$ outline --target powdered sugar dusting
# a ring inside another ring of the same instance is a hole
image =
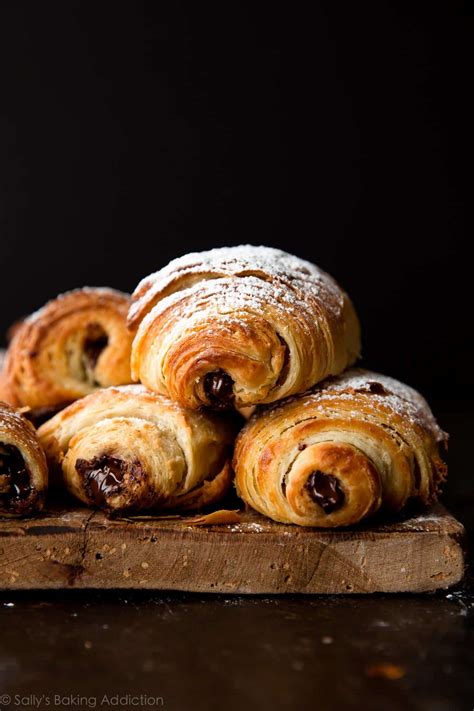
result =
[[[263,246],[241,245],[234,247],[217,248],[202,252],[189,253],[171,261],[166,267],[148,277],[144,281],[151,283],[160,278],[166,279],[168,275],[180,272],[214,273],[219,275],[242,276],[247,272],[261,271],[271,275],[284,278],[290,273],[301,276],[320,278],[327,275],[312,263],[278,249]]]
[[[426,400],[414,389],[388,376],[362,369],[354,368],[337,377],[326,381],[315,388],[314,393],[315,397],[333,394],[338,397],[344,396],[350,398],[353,393],[367,393],[371,397],[381,401],[400,415],[416,421],[426,429],[431,432],[437,441],[443,441],[447,439],[447,435],[439,427]]]
[[[332,310],[339,315],[343,305],[343,293],[331,277],[312,263],[277,249],[262,246],[243,245],[235,247],[220,248],[198,253],[189,253],[170,262],[166,267],[147,277],[139,284],[132,298],[133,302],[129,316],[131,321],[142,318],[145,314],[163,295],[173,293],[202,281],[212,279],[239,278],[239,283],[250,278],[271,282],[273,287],[282,286],[298,295],[300,301],[307,297],[312,297],[324,302],[325,307]]]
[[[24,424],[27,422],[19,410],[16,409],[5,402],[1,402],[0,407],[0,413],[2,421],[2,426],[8,426],[8,419],[11,422],[15,421],[18,424]]]
[[[357,409],[357,402],[358,396],[366,394],[370,399],[383,405],[399,415],[419,425],[428,432],[439,442],[447,442],[448,436],[438,425],[427,402],[422,395],[412,388],[390,377],[367,370],[358,368],[353,368],[338,376],[328,378],[303,395],[296,395],[269,406],[272,411],[278,410],[301,398],[303,407],[314,408],[323,414],[328,408],[328,402],[334,400],[335,405],[342,400],[349,403],[354,401],[354,410],[345,414],[355,419],[361,416]],[[258,418],[258,411],[252,418]]]
[[[266,529],[260,524],[256,522],[240,522],[229,527],[229,530],[233,532],[248,532],[261,533],[266,532]]]
[[[201,311],[205,311],[210,301],[217,296],[219,300],[216,312],[219,316],[219,328],[227,326],[230,331],[239,324],[238,313],[249,312],[257,315],[263,313],[265,308],[272,308],[275,315],[279,314],[282,325],[290,316],[309,332],[314,330],[314,314],[299,293],[286,289],[282,286],[268,283],[250,275],[244,279],[237,280],[226,278],[200,282],[182,292],[171,294],[160,301],[144,319],[143,326],[144,330],[158,317],[170,308],[174,308],[174,313],[184,319],[198,318]],[[207,335],[212,334],[212,326],[208,326]],[[189,307],[190,302],[194,307]]]
[[[16,409],[4,402],[0,402],[0,439],[7,443],[13,444],[23,452],[23,448],[32,449],[36,452],[41,452],[41,457],[43,456],[33,425]]]
[[[130,295],[120,291],[107,287],[92,287],[87,286],[80,288],[71,290],[63,293],[52,299],[40,308],[27,317],[24,321],[26,323],[33,323],[42,318],[48,308],[56,302],[69,299],[72,295],[81,294],[101,296],[114,296],[129,299]]]

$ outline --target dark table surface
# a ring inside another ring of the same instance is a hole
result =
[[[0,593],[0,708],[153,708],[206,710],[221,709],[361,709],[390,711],[397,709],[440,711],[474,709],[474,594],[470,576],[458,590],[427,595],[318,597],[238,597],[122,592]],[[468,457],[474,422],[468,403],[444,402],[433,403],[440,422],[450,433],[450,480],[443,500],[472,532],[474,505],[474,482]],[[391,669],[398,678],[389,678]]]

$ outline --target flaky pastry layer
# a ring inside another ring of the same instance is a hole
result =
[[[131,337],[126,325],[126,316],[129,305],[129,296],[113,290],[100,288],[84,288],[59,296],[17,326],[8,349],[3,370],[0,376],[0,397],[14,406],[31,408],[33,417],[36,410],[45,413],[49,408],[58,409],[100,387],[131,383],[130,369]]]
[[[100,390],[72,404],[40,427],[38,433],[52,471],[60,474],[63,482],[69,492],[84,503],[118,513],[147,510],[200,508],[220,499],[229,489],[232,479],[230,456],[235,433],[233,423],[228,419],[201,412],[187,411],[165,397],[148,391],[142,385],[131,385]]]
[[[446,469],[439,452],[440,445],[446,444],[447,436],[438,427],[426,402],[417,392],[393,379],[369,371],[353,369],[336,378],[331,378],[307,393],[260,410],[251,418],[238,437],[234,455],[234,464],[238,494],[253,508],[277,521],[305,526],[334,527],[354,524],[381,509],[399,512],[409,501],[416,500],[426,505],[436,501],[439,489],[446,476]]]
[[[130,329],[136,330],[132,351],[132,376],[154,391],[166,394],[186,407],[242,408],[272,402],[307,389],[328,375],[340,373],[358,357],[360,346],[359,322],[350,299],[331,277],[314,265],[279,250],[263,247],[242,246],[186,255],[173,261],[166,267],[142,281],[133,295],[129,316]]]
[[[48,484],[48,471],[44,453],[41,448],[33,425],[7,403],[0,402],[0,516],[26,516],[36,512],[42,508]]]

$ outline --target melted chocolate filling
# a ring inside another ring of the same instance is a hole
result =
[[[289,371],[290,365],[290,350],[285,340],[280,336],[278,336],[280,342],[284,348],[284,361],[276,386],[278,386],[285,382]]]
[[[381,395],[387,395],[391,394],[387,390],[382,384],[375,381],[370,381],[369,384],[369,389],[371,393]]]
[[[344,504],[345,496],[337,478],[329,474],[316,470],[310,474],[305,486],[307,489],[312,500],[320,506],[327,515],[338,509]]]
[[[104,505],[108,497],[118,493],[123,483],[124,476],[127,469],[127,463],[120,459],[105,455],[100,457],[96,457],[91,460],[77,459],[75,466],[77,471],[84,479],[86,492],[91,501],[100,506]]]
[[[414,482],[417,489],[419,489],[421,485],[421,472],[418,460],[414,458],[413,466],[413,470]]]
[[[0,504],[9,508],[11,506],[18,507],[28,499],[32,491],[30,473],[18,448],[12,445],[0,443]]]
[[[204,381],[204,390],[209,400],[211,406],[217,409],[224,409],[230,407],[234,398],[233,389],[234,381],[224,370],[220,369],[206,374]]]
[[[90,324],[83,346],[84,356],[90,368],[95,368],[99,357],[108,344],[108,336],[99,324]]]
[[[94,387],[100,385],[95,376],[95,370],[99,357],[108,344],[108,337],[106,333],[100,325],[95,323],[89,325],[82,346],[83,350],[82,357],[82,362],[84,370],[83,379]]]

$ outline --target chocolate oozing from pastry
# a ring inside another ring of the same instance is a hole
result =
[[[206,374],[204,381],[204,391],[210,402],[211,406],[217,409],[224,409],[230,407],[234,399],[233,389],[234,381],[224,370],[220,369]]]
[[[337,478],[332,475],[316,470],[310,474],[305,486],[312,500],[320,506],[327,515],[338,509],[344,504],[345,496]]]
[[[125,473],[127,469],[127,463],[120,459],[107,455],[96,457],[91,460],[77,459],[75,466],[77,471],[84,479],[85,489],[90,500],[100,507],[107,503],[107,497],[118,493],[123,483]]]
[[[0,507],[11,509],[20,510],[27,502],[32,492],[30,473],[26,465],[23,457],[18,448],[13,445],[0,443]]]

